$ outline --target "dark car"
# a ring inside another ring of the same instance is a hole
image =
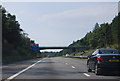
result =
[[[87,62],[88,72],[93,72],[91,71],[95,72],[96,75],[99,75],[105,72],[109,71],[112,72],[110,71],[115,72],[120,72],[120,55],[118,50],[116,49],[99,49],[95,50],[92,54],[93,55],[89,55],[88,58]]]

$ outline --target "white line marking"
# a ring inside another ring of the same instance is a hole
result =
[[[83,73],[85,76],[89,77],[91,76],[86,73]]]
[[[45,62],[47,61],[43,61],[41,62]]]
[[[12,76],[11,76],[8,78],[6,79],[8,80],[12,79],[16,77],[27,70],[34,66],[38,63],[42,61],[40,60],[35,63],[26,68],[21,71],[17,73]]]
[[[68,63],[64,63],[67,65],[68,65]]]
[[[72,68],[75,68],[73,65]]]

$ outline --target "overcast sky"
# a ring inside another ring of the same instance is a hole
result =
[[[114,17],[117,15],[118,11],[118,3],[116,2],[15,2],[7,2],[3,3],[3,5],[6,9],[9,12],[17,17],[17,21],[19,21],[19,22],[21,26],[20,26],[25,32],[29,34],[29,37],[41,46],[67,46],[72,43],[72,42],[80,39],[85,36],[85,34],[93,29],[96,22],[100,24],[106,22],[111,23]]]

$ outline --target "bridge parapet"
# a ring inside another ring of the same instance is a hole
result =
[[[39,47],[40,50],[51,49],[89,49],[89,47],[85,46],[76,46],[64,47],[60,47],[56,46],[58,47]]]

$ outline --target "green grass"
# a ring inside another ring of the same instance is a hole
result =
[[[85,53],[81,52],[76,53],[76,56],[87,56],[91,54],[92,54],[92,52],[96,49],[91,49],[93,50],[86,50]]]
[[[85,53],[81,52],[76,53],[76,56],[87,56],[91,54],[92,54],[92,52],[96,50],[96,49],[100,47],[97,47],[97,48],[89,50],[86,50]],[[105,47],[102,48],[112,48],[119,49],[119,46],[116,44],[112,45]]]
[[[79,60],[87,61],[87,59],[76,58],[72,58],[72,59]]]
[[[69,58],[77,60],[81,60],[86,61],[87,59],[78,58],[70,57],[63,57],[65,58]]]

